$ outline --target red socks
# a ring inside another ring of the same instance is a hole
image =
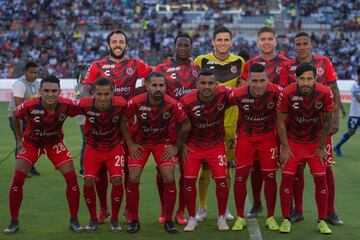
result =
[[[118,216],[122,201],[123,197],[123,192],[124,192],[122,184],[118,185],[114,185],[113,183],[112,187],[111,196],[111,202],[112,210],[111,217],[111,221],[118,221]]]
[[[245,202],[247,194],[247,188],[246,184],[250,171],[250,166],[246,166],[235,170],[235,174],[234,189],[233,188],[234,193],[235,203],[237,211],[237,216],[244,218],[244,212]]]
[[[163,214],[164,208],[164,201],[163,197],[164,187],[163,180],[158,167],[156,167],[157,172],[156,177],[156,182],[158,190],[159,196],[160,201],[161,211]]]
[[[23,186],[25,181],[26,175],[27,174],[20,171],[15,171],[14,173],[12,185],[11,185],[9,193],[9,205],[10,209],[11,217],[13,220],[17,220],[19,215],[19,212],[23,197]]]
[[[325,219],[327,215],[328,194],[328,191],[326,181],[326,176],[324,175],[318,175],[313,177],[315,185],[315,197],[318,210],[318,218],[321,219]]]
[[[276,175],[275,171],[267,172],[269,171],[263,171],[263,177],[265,184],[264,190],[267,207],[267,217],[275,216],[274,215],[275,206],[276,202],[277,190]]]
[[[226,211],[228,200],[229,193],[229,189],[227,184],[226,177],[222,178],[215,179],[216,185],[216,193],[218,209],[218,216],[224,216]]]
[[[89,211],[90,217],[90,219],[95,220],[97,220],[96,209],[96,195],[94,186],[88,186],[84,185],[83,189],[83,193],[85,200],[87,206]]]
[[[281,207],[283,218],[284,218],[288,219],[290,216],[290,209],[293,193],[293,182],[294,176],[293,174],[283,173],[282,174],[282,178],[280,188],[280,197]]]
[[[181,163],[179,166],[180,173],[179,180],[179,189],[178,206],[178,212],[184,212],[186,203],[185,204],[184,187],[184,171],[183,166]]]
[[[67,185],[66,190],[66,197],[67,199],[70,212],[70,219],[77,219],[79,207],[80,195],[79,186],[77,181],[77,177],[75,172],[74,170],[64,174],[64,177]]]
[[[333,170],[331,166],[328,166],[326,170],[326,181],[328,189],[328,203],[327,212],[328,214],[335,213],[335,205],[334,201],[335,195],[335,183],[334,174]]]
[[[108,209],[107,201],[107,197],[108,179],[107,168],[105,164],[103,164],[99,170],[98,172],[98,176],[96,180],[96,190],[99,200],[101,209],[106,210]]]
[[[257,156],[254,157],[253,166],[251,172],[251,182],[253,197],[253,203],[257,203],[261,204],[261,191],[263,182],[263,178],[260,166],[260,162]]]
[[[175,182],[171,182],[173,183],[163,183],[164,188],[163,191],[164,208],[165,214],[165,221],[172,221],[172,216],[174,209],[176,201],[176,186]]]
[[[126,195],[127,205],[128,209],[130,212],[132,220],[137,221],[139,220],[138,209],[139,211],[139,183],[132,183],[128,182],[127,184]]]
[[[303,201],[304,183],[304,172],[302,171],[300,172],[296,172],[293,183],[293,195],[295,207],[295,211],[300,214],[303,214]]]
[[[196,183],[197,178],[184,178],[184,190],[185,188],[184,195],[187,209],[190,217],[195,217],[196,213],[196,198],[197,194]]]

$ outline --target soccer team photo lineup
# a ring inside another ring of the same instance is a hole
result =
[[[353,209],[343,213],[337,210],[343,204],[336,188],[338,172],[333,169],[349,160],[359,158],[359,140],[355,133],[360,124],[360,64],[354,65],[348,81],[349,105],[342,102],[343,97],[338,84],[338,67],[331,62],[337,58],[314,50],[317,41],[312,32],[299,29],[288,38],[291,49],[284,50],[279,47],[279,38],[274,23],[267,22],[251,34],[256,51],[248,45],[237,44],[237,32],[220,21],[214,27],[195,34],[177,27],[168,35],[166,56],[154,56],[161,48],[147,53],[151,64],[141,58],[139,51],[147,51],[147,45],[157,48],[156,41],[150,44],[138,39],[146,47],[140,47],[128,27],[113,27],[103,31],[99,53],[92,54],[87,65],[73,63],[77,68],[76,76],[64,70],[67,66],[60,56],[52,55],[51,51],[37,53],[16,62],[20,77],[0,79],[11,83],[7,100],[7,117],[2,123],[2,131],[9,133],[1,151],[4,156],[11,150],[9,156],[0,161],[0,172],[4,165],[10,180],[0,179],[5,197],[1,198],[2,213],[10,222],[1,222],[5,235],[31,234],[31,229],[22,227],[30,224],[22,212],[35,207],[39,213],[43,211],[41,205],[27,198],[28,192],[25,182],[35,188],[44,179],[63,176],[58,202],[68,213],[61,211],[57,229],[83,238],[83,232],[116,237],[140,236],[144,231],[149,235],[149,225],[156,229],[154,235],[161,239],[171,236],[197,239],[197,233],[204,234],[202,228],[231,239],[235,236],[257,239],[299,239],[302,227],[306,236],[334,235],[339,239],[355,239],[360,236],[360,224],[347,223],[345,215],[360,216],[359,196],[354,196]],[[140,187],[148,184],[157,192],[151,201],[155,202],[160,212],[150,216],[141,212],[148,203],[141,199],[151,192]],[[66,128],[79,133],[81,140],[67,144],[70,133]],[[53,61],[52,68],[44,68],[41,60],[48,53]],[[68,77],[77,78],[76,85],[71,91],[64,87]],[[335,235],[348,225],[353,226],[352,232],[342,238]],[[75,37],[66,43],[79,48],[78,41],[87,41],[86,36]],[[200,51],[197,39],[203,37],[209,46]],[[343,146],[351,138],[356,139],[345,145],[351,145],[353,152],[343,152]],[[42,161],[50,161],[55,170],[42,168]],[[8,46],[0,40],[3,50],[14,51]],[[147,32],[152,26],[150,21],[141,31]],[[52,197],[42,190],[43,199]],[[32,40],[34,45],[41,38],[34,36]],[[360,170],[358,162],[354,161],[354,169]],[[5,116],[5,104],[0,106]],[[61,54],[72,55],[71,50]]]

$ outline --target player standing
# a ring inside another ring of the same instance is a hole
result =
[[[317,72],[316,67],[309,63],[302,63],[297,66],[295,73],[297,78],[297,82],[289,85],[283,91],[280,96],[277,109],[277,123],[278,133],[281,143],[280,163],[282,164],[282,177],[280,189],[280,195],[282,214],[284,219],[280,227],[279,232],[289,233],[291,229],[290,214],[290,209],[293,193],[293,182],[295,173],[298,166],[301,162],[308,162],[315,185],[315,197],[318,210],[318,228],[321,234],[330,234],[331,231],[325,221],[327,214],[327,209],[328,193],[326,177],[326,145],[328,135],[331,129],[333,112],[334,110],[333,95],[330,88],[320,83],[316,82]]]
[[[242,82],[240,78],[243,72],[244,64],[244,60],[238,56],[230,53],[230,50],[233,44],[231,31],[227,27],[220,26],[215,29],[213,35],[212,44],[214,48],[214,52],[199,56],[193,61],[199,68],[208,68],[214,71],[214,75],[220,86],[224,86],[237,87]],[[224,122],[225,130],[226,158],[229,162],[234,161],[235,157],[234,147],[235,143],[235,133],[238,110],[236,106],[227,109],[225,116]],[[198,221],[203,221],[206,216],[206,201],[208,189],[210,182],[210,171],[207,165],[204,164],[201,171],[198,183],[199,195],[199,209],[196,216]],[[230,188],[231,185],[231,173],[230,168],[231,164],[228,164],[227,179],[227,183]],[[234,218],[227,209],[225,216],[227,220],[231,220]]]
[[[73,161],[67,148],[63,141],[63,136],[62,126],[67,117],[72,117],[76,115],[76,108],[71,100],[60,97],[60,80],[56,77],[51,75],[42,79],[40,86],[40,97],[27,100],[17,107],[14,112],[14,126],[19,150],[17,156],[15,170],[9,194],[9,204],[11,215],[10,225],[3,231],[7,234],[15,233],[19,228],[19,212],[23,197],[23,187],[26,176],[38,159],[44,152],[58,171],[59,170],[64,177],[66,182],[66,196],[70,212],[70,227],[73,231],[78,232],[83,230],[78,221],[78,214],[80,193],[76,175],[73,164]],[[21,118],[26,122],[26,128],[23,134],[21,130]]]
[[[122,132],[126,140],[129,150],[129,157],[128,161],[129,173],[129,177],[126,191],[129,209],[131,214],[132,220],[128,228],[128,233],[137,233],[140,229],[138,212],[139,204],[139,184],[142,171],[149,157],[150,153],[152,153],[163,179],[164,184],[163,195],[165,218],[164,228],[169,233],[177,233],[172,220],[172,215],[176,200],[176,185],[174,181],[174,172],[176,161],[176,155],[182,145],[187,134],[191,127],[190,123],[180,104],[175,100],[165,94],[165,78],[161,73],[153,72],[146,79],[146,87],[148,92],[139,95],[129,100],[125,114],[121,121]],[[177,135],[176,143],[172,144],[169,138],[169,126],[172,119],[180,126]],[[129,131],[128,121],[133,118],[137,120],[137,128],[132,136]]]

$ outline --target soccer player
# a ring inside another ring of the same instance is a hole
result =
[[[244,64],[244,60],[238,56],[230,53],[230,50],[233,44],[231,31],[227,27],[220,26],[215,29],[213,35],[212,44],[214,48],[214,52],[198,56],[194,61],[195,64],[201,68],[208,68],[213,70],[216,79],[219,83],[220,86],[226,86],[235,87],[246,83],[240,79],[243,72]],[[225,130],[226,158],[228,162],[235,161],[235,154],[234,150],[235,140],[235,132],[238,110],[236,106],[227,109],[225,116],[224,122]],[[203,221],[206,217],[206,201],[208,189],[210,182],[210,171],[207,165],[203,164],[198,183],[199,195],[199,209],[197,213],[197,217],[198,221]],[[230,188],[231,184],[231,164],[227,164],[228,168],[227,175],[227,183]],[[227,220],[235,219],[227,209],[225,216]]]
[[[176,185],[174,181],[174,168],[177,161],[175,157],[183,143],[185,138],[191,127],[190,123],[180,104],[175,100],[165,94],[166,88],[165,78],[160,72],[152,72],[146,79],[146,87],[148,92],[139,95],[129,100],[125,114],[122,118],[121,123],[121,128],[129,150],[128,168],[129,166],[129,177],[126,189],[129,210],[131,214],[132,220],[128,228],[128,233],[137,233],[140,229],[138,212],[139,204],[139,184],[142,171],[151,153],[154,157],[156,163],[162,176],[164,184],[163,195],[165,218],[164,228],[169,233],[177,233],[172,220],[172,215],[176,200]],[[176,143],[172,142],[169,135],[170,122],[172,119],[179,125],[177,134]],[[137,128],[131,137],[130,135],[128,121],[133,118],[137,120]]]
[[[9,123],[15,137],[15,141],[17,142],[15,130],[13,124],[13,112],[16,106],[20,105],[25,100],[33,98],[39,95],[39,82],[36,80],[38,76],[38,65],[34,62],[28,62],[25,66],[24,71],[24,75],[18,80],[14,84],[12,88],[12,95],[11,99],[9,103],[8,110]],[[36,176],[40,175],[36,168],[32,167],[27,177]],[[15,147],[15,159],[17,154],[17,147]],[[22,128],[23,126],[23,132],[25,129],[25,125],[23,122]],[[16,142],[16,146],[18,145]]]
[[[337,78],[335,70],[330,61],[327,57],[311,53],[312,45],[311,40],[308,34],[304,32],[301,32],[295,35],[294,46],[297,56],[296,58],[284,63],[280,73],[280,85],[284,87],[296,81],[295,74],[294,74],[299,63],[312,63],[316,68],[317,78],[316,76],[316,81],[321,83],[330,87],[334,97],[335,110],[333,112],[333,116],[332,127],[329,136],[326,148],[327,148],[327,152],[326,156],[327,160],[327,167],[326,171],[327,179],[327,184],[329,192],[328,209],[328,213],[327,220],[334,225],[339,225],[343,223],[335,212],[335,206],[334,202],[335,198],[335,183],[334,174],[332,168],[332,151],[331,136],[337,132],[339,127],[340,93],[336,82]],[[294,179],[294,196],[295,210],[292,215],[291,220],[293,222],[299,221],[304,219],[303,214],[303,201],[304,179],[304,171],[305,163],[299,164],[297,172]]]
[[[196,79],[198,75],[198,69],[191,61],[191,54],[192,38],[187,34],[180,34],[174,39],[175,50],[175,54],[174,58],[171,58],[162,64],[155,67],[155,71],[162,73],[166,79],[166,93],[171,97],[178,100],[183,96],[187,94],[196,88]],[[176,223],[183,225],[188,223],[184,215],[185,204],[184,195],[184,174],[181,159],[179,157],[180,178],[179,176],[179,186],[178,209],[175,216]],[[160,173],[158,171],[157,178],[157,184],[159,191],[161,202],[161,211],[159,219],[159,223],[164,223],[164,212],[162,195],[163,183]]]
[[[302,63],[297,66],[295,73],[297,78],[297,82],[291,84],[284,89],[279,98],[277,109],[277,125],[278,133],[281,143],[280,162],[282,166],[282,177],[280,189],[281,210],[284,219],[279,229],[280,232],[287,233],[291,231],[290,212],[290,207],[292,199],[294,175],[300,162],[308,162],[315,185],[315,197],[318,210],[318,230],[323,234],[330,234],[331,231],[325,221],[327,214],[328,191],[326,177],[326,150],[327,138],[331,129],[333,112],[335,108],[333,101],[333,95],[330,88],[320,83],[316,82],[317,70],[315,66],[309,63]]]
[[[349,116],[348,121],[348,132],[345,133],[342,137],[340,141],[335,145],[334,150],[337,156],[343,156],[342,152],[341,151],[341,146],[353,135],[354,135],[357,129],[360,125],[360,68],[358,68],[357,71],[357,79],[353,84],[351,88],[351,93],[352,97],[351,100]]]
[[[122,97],[113,97],[114,82],[109,79],[100,77],[94,83],[94,97],[82,98],[78,102],[79,112],[87,118],[84,127],[85,144],[84,157],[84,185],[83,192],[86,204],[89,210],[90,216],[90,220],[85,229],[90,232],[96,230],[98,222],[96,214],[96,196],[94,186],[97,174],[104,163],[109,171],[112,185],[111,198],[111,210],[112,210],[110,223],[112,232],[121,231],[121,227],[118,222],[118,215],[123,197],[122,174],[125,162],[125,155],[123,147],[123,140],[120,130],[120,120],[125,110],[126,102]]]
[[[238,217],[232,229],[236,231],[242,230],[246,227],[246,223],[244,213],[244,209],[247,192],[246,183],[254,161],[255,154],[257,154],[257,161],[259,161],[262,175],[265,183],[265,196],[267,208],[267,214],[266,225],[270,230],[277,231],[279,227],[274,217],[274,212],[277,192],[276,175],[277,164],[278,146],[276,131],[276,106],[281,90],[280,86],[270,83],[267,76],[266,67],[261,63],[252,63],[249,67],[249,73],[248,86],[244,86],[235,90],[234,93],[239,111],[236,146],[236,157],[234,189],[234,194]]]
[[[85,90],[85,92],[91,92],[91,85],[98,77],[104,77],[113,80],[115,84],[114,93],[115,96],[120,96],[127,100],[135,95],[135,88],[137,79],[146,77],[152,69],[152,67],[147,65],[140,60],[127,57],[125,54],[128,46],[128,39],[126,33],[121,30],[114,30],[107,35],[107,42],[110,55],[102,59],[93,62],[88,71],[87,75],[83,81]],[[100,203],[100,211],[98,215],[98,221],[101,225],[109,215],[107,204],[107,194],[108,180],[106,166],[105,164],[98,172],[98,179],[96,182],[96,189]],[[128,223],[130,216],[127,215],[127,203],[126,201],[125,214]],[[125,167],[125,185],[127,172]]]
[[[262,27],[258,32],[257,42],[257,46],[260,52],[260,55],[255,56],[245,63],[244,70],[242,75],[242,79],[247,80],[249,71],[248,72],[249,66],[253,63],[260,63],[264,65],[266,70],[267,76],[270,83],[279,84],[279,74],[281,69],[281,65],[289,59],[278,53],[276,53],[276,48],[277,44],[275,31],[269,27]],[[260,166],[260,162],[256,152],[251,173],[251,181],[253,197],[253,205],[250,212],[245,216],[250,218],[257,217],[258,213],[263,209],[261,202],[261,193],[263,178]]]
[[[224,141],[224,117],[226,109],[230,107],[232,92],[229,87],[219,87],[214,75],[213,71],[207,68],[201,68],[197,82],[197,90],[188,94],[181,99],[185,111],[188,115],[192,126],[187,142],[183,147],[182,152],[184,162],[185,192],[186,205],[189,213],[189,220],[187,226],[183,229],[186,231],[194,231],[197,225],[196,212],[196,197],[197,193],[196,186],[196,182],[199,171],[203,162],[206,162],[210,169],[213,177],[216,183],[216,195],[218,206],[218,215],[217,224],[219,230],[224,231],[229,229],[225,218],[225,214],[227,206],[229,191],[226,179],[227,166],[226,157],[226,151]]]
[[[76,108],[71,100],[60,97],[60,80],[56,77],[51,75],[42,79],[40,86],[40,97],[27,100],[17,107],[14,112],[14,125],[18,146],[18,151],[14,175],[9,194],[9,204],[11,215],[10,225],[3,231],[7,234],[15,233],[19,228],[19,212],[23,196],[23,186],[25,181],[26,175],[39,158],[41,154],[45,153],[57,170],[59,170],[64,177],[66,182],[66,195],[70,212],[70,227],[73,231],[78,232],[83,230],[79,223],[78,218],[79,201],[80,193],[76,174],[74,170],[73,161],[67,148],[63,141],[63,135],[62,126],[67,117],[72,117],[76,115]],[[23,134],[21,130],[21,118],[26,122],[26,128]]]

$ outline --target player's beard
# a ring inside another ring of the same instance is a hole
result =
[[[120,55],[116,55],[114,51],[112,50],[114,49],[109,48],[110,54],[112,58],[113,56],[113,58],[121,60],[124,56],[126,51],[126,48],[124,49]]]
[[[310,95],[312,92],[314,88],[314,86],[310,87],[312,86],[301,86],[300,89],[300,93],[303,95]]]

